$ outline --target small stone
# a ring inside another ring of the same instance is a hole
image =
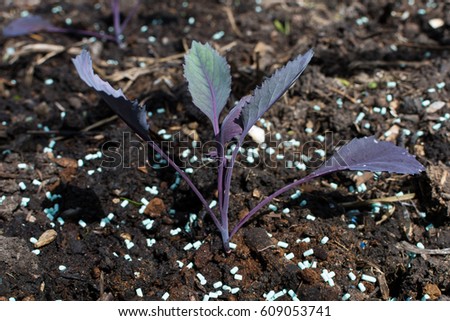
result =
[[[265,133],[264,129],[261,128],[256,126],[252,126],[249,131],[248,134],[252,139],[255,143],[260,144],[264,143],[265,139]]]
[[[443,19],[439,18],[435,18],[428,21],[429,25],[434,29],[437,29],[443,27],[445,23]]]
[[[429,113],[434,113],[438,111],[444,107],[445,106],[445,102],[443,101],[436,101],[432,103],[426,108],[426,112]]]
[[[145,209],[144,214],[152,218],[156,218],[161,216],[166,210],[165,204],[164,203],[162,199],[158,198],[153,198],[147,205]]]
[[[436,284],[426,284],[424,287],[423,292],[426,294],[428,294],[431,300],[435,300],[439,298],[442,294],[439,288]]]
[[[42,102],[34,107],[34,111],[38,116],[43,117],[47,116],[49,114],[50,110],[50,108],[46,102]]]
[[[69,105],[75,109],[75,110],[80,109],[83,105],[83,103],[80,98],[73,96],[68,98]]]

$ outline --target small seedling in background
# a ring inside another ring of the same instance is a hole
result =
[[[184,73],[194,104],[211,120],[216,148],[214,155],[217,166],[218,213],[210,207],[205,198],[186,174],[150,137],[145,108],[139,106],[138,102],[128,100],[120,89],[116,90],[109,84],[93,73],[91,57],[86,50],[72,60],[81,79],[98,93],[108,104],[147,144],[173,167],[187,183],[199,199],[215,224],[221,235],[225,251],[229,251],[230,238],[253,216],[276,197],[285,192],[313,179],[336,171],[351,170],[379,172],[383,171],[407,174],[416,174],[424,170],[423,166],[411,155],[406,150],[388,142],[377,140],[373,137],[356,138],[336,151],[332,157],[310,174],[285,186],[267,197],[252,209],[230,230],[228,215],[232,174],[238,153],[250,129],[273,104],[290,88],[302,73],[313,56],[312,50],[298,56],[276,72],[254,91],[253,95],[243,97],[229,112],[219,125],[219,117],[227,102],[231,91],[231,81],[230,68],[225,59],[208,44],[202,44],[194,41],[189,52],[185,57]],[[226,148],[232,141],[235,145],[230,158],[225,157]]]
[[[124,37],[123,32],[129,22],[135,15],[140,4],[140,0],[136,0],[135,4],[121,24],[120,19],[120,0],[111,0],[111,7],[113,18],[114,32],[114,36],[96,32],[67,27],[58,27],[40,16],[35,16],[31,15],[19,18],[14,20],[4,27],[3,34],[6,37],[14,37],[40,32],[70,33],[85,36],[94,37],[105,40],[114,41],[121,47],[125,46],[123,39]]]
[[[290,33],[290,23],[288,20],[284,21],[284,22],[277,19],[276,18],[273,22],[275,29],[282,34],[286,36],[288,36]]]

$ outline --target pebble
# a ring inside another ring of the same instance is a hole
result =
[[[248,134],[252,139],[255,143],[260,144],[264,142],[265,140],[265,133],[264,129],[261,128],[254,125],[254,126],[251,127],[248,133]]]
[[[366,288],[363,283],[359,282],[361,283],[358,283],[358,287],[361,292],[365,292],[366,290]]]
[[[280,240],[277,244],[278,246],[282,248],[286,248],[288,247],[288,243],[281,241]]]
[[[150,200],[145,209],[144,214],[152,218],[160,217],[166,210],[165,204],[164,203],[162,199],[156,197],[151,200]]]
[[[285,258],[289,260],[291,260],[295,257],[294,253],[291,252],[291,253],[285,255]]]
[[[79,220],[78,224],[83,228],[85,228],[87,226],[86,222],[82,221],[84,220]]]
[[[434,29],[438,29],[442,27],[445,23],[443,19],[439,18],[433,18],[435,19],[430,19],[428,22],[430,26]]]
[[[367,281],[372,283],[376,283],[376,279],[375,277],[364,274],[362,274],[361,277],[362,280]]]

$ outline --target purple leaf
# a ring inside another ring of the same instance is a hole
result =
[[[215,136],[219,133],[219,116],[227,101],[231,90],[231,78],[229,66],[224,58],[208,44],[202,44],[193,40],[189,53],[185,56],[184,75],[188,82],[188,88],[192,96],[194,104],[212,121]]]
[[[220,141],[223,145],[235,137],[241,134],[242,130],[242,127],[238,121],[243,107],[250,101],[251,97],[248,95],[241,98],[239,102],[231,109],[223,121],[221,125],[220,136]]]
[[[262,85],[255,89],[253,97],[247,105],[243,108],[241,116],[243,127],[243,131],[240,138],[241,143],[250,129],[269,108],[288,90],[299,77],[306,67],[312,58],[313,54],[313,50],[311,49],[303,55],[299,55],[293,60],[289,62],[283,67],[275,72],[271,77],[264,81]]]
[[[94,74],[92,66],[92,61],[89,53],[85,50],[83,50],[80,55],[73,59],[72,60],[80,77],[86,84],[94,89],[108,104],[115,113],[126,122],[128,126],[132,129],[145,141],[152,141],[148,132],[149,128],[146,118],[146,112],[145,108],[139,106],[137,101],[131,101],[126,98],[121,89],[115,90],[109,83],[102,80],[98,75]]]
[[[336,151],[333,156],[324,163],[314,174],[316,177],[327,173],[339,170],[353,170],[377,172],[382,171],[405,174],[415,174],[419,173],[425,169],[423,165],[418,162],[413,155],[409,154],[405,149],[397,146],[389,142],[376,140],[372,135],[371,137],[356,138],[351,141]]]
[[[61,30],[55,26],[51,23],[40,16],[28,16],[16,19],[9,23],[3,30],[3,35],[6,37],[14,37],[42,31],[47,31],[49,32]]]

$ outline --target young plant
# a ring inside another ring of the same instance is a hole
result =
[[[83,81],[95,90],[128,125],[142,139],[180,174],[200,200],[221,234],[224,250],[228,252],[230,238],[250,219],[277,196],[297,186],[313,179],[336,171],[353,170],[378,172],[382,171],[409,174],[417,174],[425,168],[404,149],[384,141],[379,141],[372,137],[355,138],[335,152],[333,156],[317,169],[308,175],[289,184],[268,196],[251,210],[230,230],[228,213],[230,198],[230,189],[233,169],[240,149],[248,132],[260,118],[297,80],[313,56],[312,50],[298,56],[276,72],[254,91],[253,95],[243,97],[229,112],[219,125],[219,117],[228,100],[231,89],[231,80],[230,69],[225,59],[208,44],[202,44],[194,41],[189,52],[185,57],[184,73],[194,104],[211,120],[216,150],[213,156],[217,163],[217,185],[219,205],[217,214],[210,208],[206,199],[187,175],[149,136],[145,107],[140,107],[137,101],[129,101],[120,89],[116,90],[93,73],[92,62],[89,53],[85,50],[73,60],[76,70]],[[230,158],[225,157],[225,151],[230,142],[235,142]]]
[[[123,32],[129,22],[137,12],[141,0],[136,0],[135,4],[122,23],[120,21],[120,0],[111,0],[111,9],[113,16],[114,36],[92,31],[76,29],[77,28],[58,27],[40,16],[35,16],[31,15],[19,18],[14,20],[4,27],[3,34],[6,37],[14,37],[40,32],[69,33],[92,37],[96,37],[100,39],[112,41],[116,42],[120,47],[124,47],[123,38]]]

